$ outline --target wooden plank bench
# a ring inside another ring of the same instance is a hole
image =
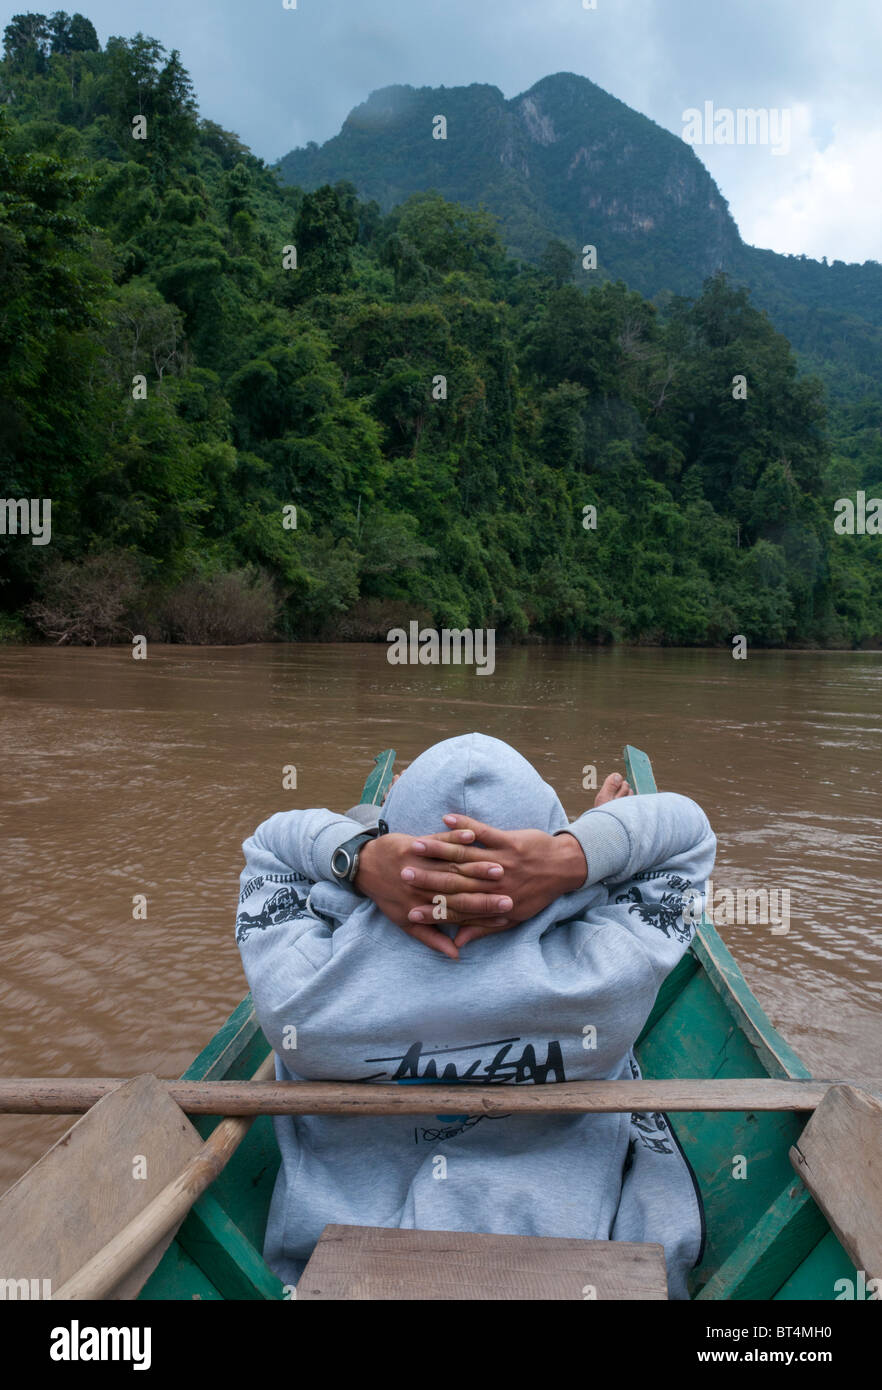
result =
[[[559,1238],[400,1229],[327,1224],[297,1286],[296,1300],[462,1300],[666,1300],[668,1295],[664,1254],[662,1245]]]

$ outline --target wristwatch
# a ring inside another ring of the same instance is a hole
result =
[[[330,861],[332,874],[338,882],[355,887],[355,881],[358,871],[361,851],[366,843],[384,833],[388,833],[388,828],[382,819],[376,828],[372,828],[356,835],[335,850]]]

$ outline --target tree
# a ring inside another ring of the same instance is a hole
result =
[[[298,258],[298,298],[307,298],[320,293],[340,293],[346,285],[351,271],[351,255],[358,233],[358,218],[347,195],[327,184],[312,193],[305,194],[294,226],[294,237]]]
[[[45,16],[29,12],[13,16],[4,31],[4,56],[12,69],[30,74],[46,72],[48,54],[50,50],[50,30]]]
[[[424,265],[442,274],[458,270],[478,276],[491,276],[500,270],[505,256],[495,220],[486,210],[469,208],[448,201],[436,192],[413,195],[390,215],[389,227],[413,246]]]
[[[75,52],[100,51],[100,43],[94,26],[88,18],[79,13],[75,13],[72,17],[68,33],[68,40],[70,51]]]
[[[86,176],[71,164],[52,155],[12,153],[8,118],[0,109],[0,274],[5,290],[0,302],[0,374],[6,398],[22,406],[27,400],[43,414],[49,400],[66,393],[79,394],[71,384],[61,381],[68,355],[59,349],[58,337],[98,324],[100,316],[99,301],[110,281],[88,241],[90,229],[82,213],[82,203],[90,185]]]
[[[567,244],[557,239],[552,239],[548,243],[540,259],[540,270],[551,279],[555,289],[559,289],[572,281],[576,262],[576,254]]]
[[[215,122],[208,119],[201,119],[198,124],[200,141],[208,149],[214,152],[220,160],[224,169],[230,169],[250,155],[248,149],[235,134],[227,131]]]
[[[164,63],[166,51],[159,41],[139,33],[130,41],[115,37],[109,39],[106,50],[109,60],[105,93],[112,127],[119,142],[132,159],[148,164],[160,186],[167,182],[171,168],[185,156],[198,138],[197,109],[191,79],[181,64],[179,50],[173,50]],[[137,115],[146,118],[146,139],[133,139],[133,120]]]
[[[569,382],[565,382],[546,393],[543,399],[539,441],[540,458],[550,467],[577,472],[583,468],[585,449],[585,425],[583,415],[588,395],[584,388]]]
[[[119,641],[133,635],[125,619],[138,594],[140,577],[136,557],[129,552],[118,551],[88,556],[79,563],[55,559],[42,578],[40,598],[29,606],[28,615],[38,628],[57,645],[73,644],[94,646]]]
[[[180,370],[184,359],[185,342],[181,312],[169,303],[148,283],[133,280],[120,288],[109,314],[110,321],[104,338],[105,356],[108,373],[127,395],[131,394],[133,376],[144,374],[151,389],[156,383],[160,388],[166,373]]]
[[[51,38],[51,53],[66,55],[76,52],[101,51],[96,29],[89,19],[78,13],[71,16],[63,11],[55,11],[48,21],[48,33]]]

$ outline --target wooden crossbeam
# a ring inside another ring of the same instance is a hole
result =
[[[169,1096],[188,1114],[251,1116],[264,1114],[417,1115],[447,1112],[471,1114],[677,1112],[815,1111],[831,1087],[848,1083],[882,1095],[882,1081],[788,1080],[769,1078],[725,1079],[678,1079],[665,1080],[589,1081],[539,1085],[423,1084],[396,1085],[387,1083],[165,1080]],[[0,1079],[0,1113],[35,1114],[74,1114],[85,1112],[125,1079]]]

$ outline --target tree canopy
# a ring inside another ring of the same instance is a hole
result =
[[[625,284],[582,269],[558,240],[535,267],[508,257],[492,216],[428,192],[410,196],[386,216],[345,181],[306,192],[286,186],[230,132],[201,117],[181,56],[142,34],[100,45],[88,20],[61,12],[13,17],[0,70],[0,384],[0,469],[7,498],[52,498],[52,545],[32,546],[23,535],[0,535],[0,632],[83,633],[83,621],[63,614],[63,593],[118,593],[122,626],[198,641],[191,610],[241,606],[224,633],[374,639],[413,616],[442,625],[495,627],[502,638],[544,637],[595,642],[723,643],[742,633],[754,644],[860,644],[882,640],[879,538],[833,535],[832,501],[882,484],[882,417],[874,401],[827,409],[822,383],[802,374],[789,343],[743,291],[718,274],[694,298],[669,297],[663,312]]]

